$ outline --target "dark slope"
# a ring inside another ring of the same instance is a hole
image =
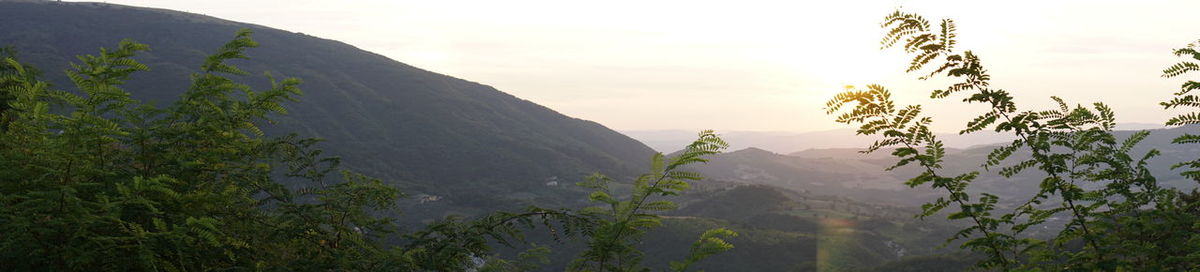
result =
[[[100,47],[114,47],[123,37],[151,45],[152,51],[137,57],[153,70],[136,75],[125,87],[139,99],[165,105],[189,86],[188,75],[197,69],[205,56],[230,39],[238,28],[251,28],[261,46],[248,52],[250,60],[234,63],[254,75],[242,80],[264,88],[270,83],[261,75],[267,70],[278,76],[298,77],[304,79],[302,101],[287,106],[291,114],[279,117],[280,124],[269,132],[294,132],[330,140],[322,146],[330,153],[342,156],[348,167],[402,184],[410,192],[444,196],[450,201],[482,195],[502,197],[523,191],[545,196],[547,191],[566,191],[544,185],[548,178],[557,176],[568,185],[584,174],[599,171],[616,176],[631,175],[653,151],[641,143],[594,122],[568,117],[552,110],[483,85],[416,68],[340,42],[265,27],[181,12],[96,3],[0,2],[0,45],[15,46],[21,59],[46,71],[47,78],[60,89],[74,90],[61,72],[76,55],[97,53]]]

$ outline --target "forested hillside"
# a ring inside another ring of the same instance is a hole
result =
[[[0,45],[12,46],[25,61],[47,72],[44,77],[56,86],[70,86],[70,81],[61,73],[77,55],[89,54],[126,38],[151,45],[151,50],[138,57],[150,69],[131,78],[126,86],[133,98],[162,105],[176,100],[189,85],[188,76],[211,49],[219,46],[240,27],[254,30],[256,40],[266,49],[247,52],[251,59],[231,61],[254,76],[269,72],[278,77],[295,77],[304,79],[305,99],[286,105],[290,114],[277,117],[279,125],[266,128],[268,135],[294,131],[304,136],[324,138],[326,154],[344,157],[345,166],[399,185],[410,194],[426,194],[438,201],[436,210],[471,211],[475,208],[500,205],[521,206],[520,201],[535,199],[557,203],[577,200],[574,186],[546,186],[547,182],[561,179],[562,185],[568,185],[597,170],[615,176],[627,177],[640,171],[640,163],[654,152],[642,144],[594,122],[573,118],[502,92],[488,86],[416,68],[343,43],[302,34],[182,12],[99,3],[13,2],[0,1]],[[259,76],[246,81],[250,85],[261,89],[270,83]],[[430,214],[425,218],[436,218],[442,214]]]

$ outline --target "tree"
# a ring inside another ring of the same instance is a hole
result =
[[[956,51],[956,29],[953,20],[943,19],[936,27],[922,16],[898,11],[885,17],[882,27],[888,30],[882,41],[883,48],[898,46],[914,57],[906,72],[922,72],[921,80],[942,76],[959,81],[943,89],[931,91],[931,98],[942,99],[966,92],[963,102],[989,105],[985,111],[967,124],[960,134],[972,133],[987,129],[1015,134],[1017,139],[992,151],[980,168],[1009,177],[1025,171],[1038,170],[1043,176],[1039,191],[1011,210],[997,208],[998,196],[984,192],[973,193],[967,190],[980,172],[949,173],[941,166],[945,153],[942,143],[928,127],[934,119],[922,115],[921,105],[897,106],[884,86],[870,85],[864,90],[849,88],[826,103],[828,113],[837,115],[837,122],[859,125],[858,134],[883,136],[863,152],[887,149],[900,160],[888,170],[914,164],[924,171],[906,183],[913,187],[925,185],[946,191],[945,196],[925,205],[919,217],[931,216],[949,207],[957,207],[947,215],[950,220],[968,220],[970,225],[949,239],[968,239],[961,246],[988,256],[977,264],[982,268],[1006,270],[1120,270],[1147,271],[1200,269],[1200,233],[1193,231],[1200,226],[1200,214],[1195,212],[1197,204],[1190,196],[1175,189],[1159,186],[1148,169],[1147,160],[1157,155],[1157,149],[1138,155],[1130,151],[1150,133],[1142,131],[1120,140],[1112,132],[1115,122],[1114,112],[1102,103],[1072,107],[1058,97],[1051,97],[1060,107],[1044,110],[1020,110],[1008,91],[990,86],[990,78],[979,56],[970,51]],[[1047,218],[1063,213],[1071,218],[1053,238],[1044,240],[1032,238],[1024,232],[1031,227],[1046,224]],[[1187,93],[1200,85],[1190,80],[1172,101],[1162,103],[1164,107],[1196,106],[1195,97]],[[1167,78],[1198,69],[1195,64],[1184,62],[1163,71]],[[1196,112],[1172,118],[1168,125],[1195,124],[1198,118]],[[1192,45],[1175,53],[1199,59]],[[1176,139],[1175,143],[1195,143],[1195,136],[1187,135]],[[1009,159],[1016,152],[1029,152],[1030,159]],[[1185,171],[1184,175],[1200,181],[1194,171]],[[1102,185],[1095,189],[1085,189],[1084,183]],[[1176,166],[1196,167],[1195,162],[1186,162]]]

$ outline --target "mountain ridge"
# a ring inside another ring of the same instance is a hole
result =
[[[804,151],[808,149],[835,148],[856,148],[868,146],[875,140],[871,137],[856,135],[855,129],[847,127],[827,130],[802,132],[780,131],[721,131],[722,137],[731,144],[731,149],[736,150],[752,147],[756,147],[777,153],[784,154]],[[664,129],[662,130],[621,130],[621,132],[634,138],[661,152],[673,152],[688,141],[693,132],[674,129]],[[958,133],[948,132],[938,133],[948,147],[959,148],[969,148],[979,145],[988,145],[1007,142],[1013,140],[1011,136],[988,131],[983,131],[962,136]],[[1120,123],[1116,125],[1116,130],[1125,130],[1162,129],[1167,127],[1160,124],[1138,123]]]

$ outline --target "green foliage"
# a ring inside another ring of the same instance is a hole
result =
[[[578,185],[595,190],[589,197],[592,201],[604,205],[583,210],[597,218],[585,251],[568,268],[577,271],[643,271],[649,269],[642,266],[642,252],[636,248],[636,243],[646,231],[662,224],[660,216],[652,212],[670,211],[676,209],[676,203],[666,200],[650,200],[656,196],[674,196],[687,189],[690,181],[697,181],[702,178],[700,174],[679,169],[690,164],[707,162],[706,156],[717,154],[728,145],[711,131],[704,131],[699,134],[699,139],[689,145],[679,154],[666,159],[660,152],[652,157],[649,173],[639,176],[633,183],[633,190],[625,201],[617,199],[609,188],[610,179],[600,174],[594,174]],[[686,261],[671,264],[673,270],[681,271],[702,258],[733,248],[720,237],[735,235],[731,230],[717,229],[705,233],[693,247]]]
[[[77,91],[71,92],[53,89],[23,65],[10,58],[6,59],[5,92],[13,97],[2,114],[7,121],[0,142],[0,227],[7,237],[0,244],[0,266],[17,270],[254,270],[342,268],[363,270],[394,257],[370,239],[388,231],[391,221],[373,216],[371,212],[388,209],[400,193],[377,180],[342,170],[342,178],[329,182],[324,176],[336,168],[336,159],[322,157],[310,147],[317,140],[289,137],[265,138],[256,124],[267,120],[269,114],[283,113],[281,103],[299,95],[299,79],[286,79],[260,92],[221,75],[237,71],[225,62],[254,44],[248,31],[242,31],[217,54],[209,57],[202,72],[193,75],[193,85],[177,103],[162,109],[138,102],[120,87],[132,74],[149,69],[132,57],[149,46],[126,40],[112,50],[102,49],[98,55],[80,56],[67,74]],[[291,176],[309,181],[300,190],[289,190],[274,180],[274,165],[291,166]]]
[[[990,87],[990,78],[979,57],[970,51],[958,52],[954,50],[956,31],[953,21],[944,19],[936,29],[922,16],[898,11],[885,17],[882,27],[889,29],[882,41],[884,49],[903,42],[904,51],[914,55],[907,72],[919,72],[931,64],[933,68],[921,80],[941,75],[958,81],[943,89],[933,90],[930,97],[938,99],[969,91],[962,102],[988,104],[988,109],[966,124],[962,135],[987,129],[1015,134],[1017,140],[993,150],[981,168],[1008,177],[1036,168],[1043,175],[1040,190],[1010,210],[998,208],[999,196],[980,192],[976,198],[968,188],[979,172],[948,174],[942,168],[945,153],[942,144],[928,128],[932,118],[922,117],[920,105],[897,108],[885,87],[870,84],[865,91],[849,89],[827,102],[828,114],[841,113],[835,118],[839,122],[859,125],[858,134],[884,136],[864,152],[890,148],[899,161],[888,170],[915,163],[924,171],[906,183],[911,186],[929,185],[946,191],[946,196],[924,206],[920,217],[932,216],[947,207],[958,206],[946,216],[953,220],[969,220],[972,224],[950,239],[968,239],[962,246],[986,255],[978,266],[989,269],[1072,270],[1178,270],[1197,269],[1194,252],[1200,250],[1200,235],[1184,230],[1200,221],[1200,214],[1189,212],[1197,205],[1178,190],[1159,186],[1149,170],[1147,161],[1160,153],[1156,149],[1136,157],[1131,150],[1150,133],[1145,131],[1120,140],[1111,132],[1116,122],[1112,110],[1102,103],[1072,107],[1058,97],[1052,97],[1059,107],[1046,110],[1019,110],[1009,92]],[[1055,236],[1046,241],[1022,234],[1031,227],[1047,224],[1048,219],[1064,212],[1070,219]],[[1165,107],[1192,106],[1195,98],[1186,94],[1199,84],[1189,81],[1174,100],[1162,103]],[[1164,76],[1171,77],[1195,70],[1196,65],[1184,62],[1164,70]],[[1171,119],[1167,125],[1194,124],[1195,114],[1190,113]],[[1030,158],[1013,161],[1010,157],[1019,151],[1031,154]],[[1177,55],[1197,56],[1192,47],[1175,51]],[[1187,143],[1190,136],[1184,135],[1175,142]],[[1193,172],[1184,172],[1185,176],[1196,178]]]
[[[671,270],[676,271],[686,271],[693,264],[703,259],[713,255],[721,253],[733,248],[733,245],[725,241],[723,238],[736,237],[737,233],[725,228],[718,228],[716,229],[711,229],[703,233],[699,239],[692,246],[685,261],[670,262]]]
[[[296,270],[466,269],[463,254],[426,256],[419,239],[403,248],[385,248],[378,240],[393,229],[391,219],[375,215],[390,210],[401,193],[377,179],[338,169],[339,159],[324,157],[313,147],[319,140],[290,136],[267,138],[257,124],[268,121],[269,115],[286,113],[281,104],[300,94],[298,79],[272,80],[271,89],[258,91],[224,76],[245,74],[225,61],[244,57],[242,51],[256,45],[248,31],[239,31],[234,39],[206,60],[201,72],[192,76],[193,86],[176,102],[163,110],[134,100],[119,86],[134,73],[148,68],[131,57],[148,46],[123,40],[115,50],[102,49],[98,56],[81,56],[67,73],[78,92],[52,90],[46,82],[37,80],[36,72],[8,57],[1,79],[6,97],[0,148],[0,229],[7,235],[0,243],[0,267],[18,270]],[[463,232],[445,236],[470,236],[477,241],[496,232]],[[289,188],[276,180],[281,175],[300,182],[299,188]],[[478,253],[487,248],[463,249],[461,244],[447,244],[459,252]],[[340,177],[328,177],[335,170]]]
[[[434,271],[524,271],[546,262],[548,248],[538,247],[511,261],[492,257],[492,243],[509,246],[524,239],[523,229],[547,227],[555,238],[589,236],[595,243],[620,245],[621,251],[590,251],[620,261],[639,254],[628,242],[657,222],[657,216],[646,212],[674,209],[670,201],[646,201],[652,196],[676,195],[701,176],[676,168],[701,161],[727,145],[708,131],[683,154],[664,162],[661,154],[654,157],[653,172],[639,179],[632,200],[618,201],[598,191],[592,199],[615,205],[612,214],[532,207],[520,212],[497,212],[471,220],[452,216],[410,233],[396,233],[390,214],[402,192],[378,179],[340,168],[340,158],[324,156],[316,146],[321,140],[289,135],[269,138],[259,126],[275,115],[287,113],[282,104],[300,96],[299,79],[268,77],[269,89],[258,90],[229,78],[248,74],[227,61],[246,58],[244,51],[258,45],[245,29],[207,58],[181,98],[163,109],[139,102],[121,87],[132,75],[149,68],[132,57],[150,47],[127,40],[96,55],[81,56],[66,74],[76,91],[59,91],[40,79],[36,70],[13,59],[12,51],[0,50],[5,62],[0,71],[0,152],[0,234],[0,268],[21,271],[128,270],[151,271],[269,270]],[[703,235],[682,267],[732,247],[720,239],[733,233],[722,229]]]
[[[16,60],[15,50],[10,47],[0,47],[0,59],[5,62],[0,64],[0,116],[10,108],[9,103],[14,99],[17,92],[17,88],[21,88],[21,82],[29,82],[33,81],[40,76],[40,71],[31,66],[25,65]],[[0,119],[0,130],[4,129],[7,119]]]
[[[1181,76],[1200,68],[1194,61],[1200,60],[1200,53],[1196,52],[1200,46],[1200,42],[1190,44],[1186,47],[1174,50],[1174,55],[1182,57],[1188,57],[1190,60],[1180,62],[1164,70],[1162,76],[1166,78]],[[1200,97],[1191,92],[1200,88],[1200,82],[1189,80],[1181,85],[1180,91],[1174,93],[1175,98],[1159,104],[1166,109],[1185,107],[1190,108],[1200,108]],[[1200,112],[1188,112],[1171,118],[1165,123],[1169,125],[1189,125],[1200,124]],[[1177,168],[1185,167],[1192,170],[1183,171],[1182,175],[1189,178],[1200,180],[1200,159],[1181,163],[1173,166]],[[1173,142],[1179,144],[1191,144],[1200,143],[1200,136],[1193,134],[1187,134],[1175,138]]]

